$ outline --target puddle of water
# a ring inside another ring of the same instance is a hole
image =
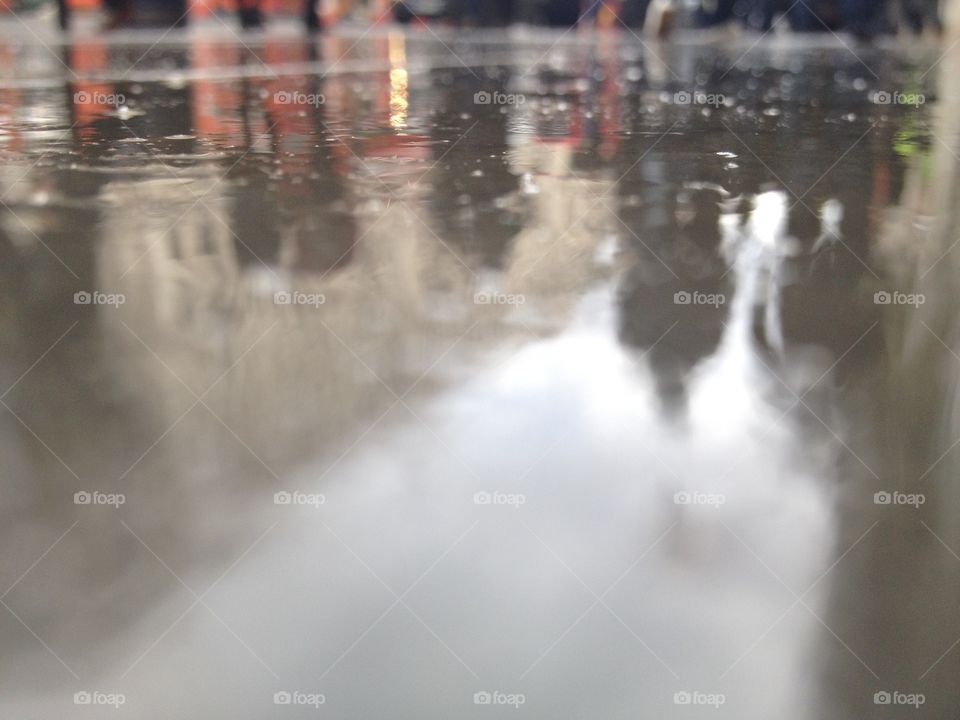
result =
[[[62,48],[76,79],[59,82],[35,46],[0,47],[25,59],[0,84],[1,193],[0,249],[3,535],[0,636],[9,653],[0,708],[31,717],[90,716],[74,692],[122,693],[125,712],[137,717],[265,717],[286,697],[337,716],[482,716],[487,698],[529,716],[684,717],[698,703],[722,717],[860,718],[919,695],[932,718],[954,709],[960,535],[954,522],[955,356],[953,99],[944,89],[954,57],[926,76],[919,58],[835,47],[640,47],[626,39],[487,41],[376,33],[371,39],[329,36],[317,44],[271,37],[248,46],[196,37],[157,48],[91,41]],[[116,71],[146,49],[144,61],[125,78]]]

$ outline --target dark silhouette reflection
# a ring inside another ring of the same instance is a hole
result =
[[[509,75],[497,73],[487,79],[465,70],[437,73],[434,86],[439,96],[433,118],[435,127],[432,133],[436,165],[434,169],[430,205],[440,237],[452,247],[471,270],[502,269],[512,241],[529,219],[526,204],[518,193],[521,181],[508,165],[507,124],[515,96],[508,91]]]
[[[514,19],[517,0],[449,0],[448,11],[455,22],[467,25],[477,25],[483,27],[502,27],[510,24]]]
[[[333,154],[337,147],[326,124],[327,113],[323,79],[319,76],[287,76],[280,79],[260,82],[244,79],[241,84],[238,112],[242,129],[241,159],[228,175],[235,187],[231,204],[231,227],[235,236],[237,256],[241,267],[276,266],[290,272],[322,275],[346,265],[353,254],[357,231],[344,180],[343,160]],[[316,61],[320,59],[318,42],[306,41],[287,48],[284,61]],[[264,133],[268,136],[270,153],[265,155],[257,151],[264,142]]]
[[[657,392],[666,411],[672,415],[681,414],[686,407],[687,387],[693,369],[717,350],[724,331],[732,289],[719,228],[723,160],[691,151],[688,141],[679,135],[646,132],[649,121],[642,108],[644,94],[650,87],[642,61],[634,73],[638,78],[624,110],[631,136],[619,144],[616,157],[618,234],[630,249],[630,264],[619,289],[620,338],[623,343],[643,352],[656,380]]]
[[[692,369],[716,351],[723,333],[732,286],[727,277],[728,266],[721,249],[719,195],[714,189],[684,189],[684,182],[698,176],[698,160],[686,164],[677,160],[682,144],[665,140],[620,181],[618,218],[629,231],[622,236],[631,249],[632,264],[620,286],[620,338],[625,344],[643,351],[656,378],[658,393],[666,410],[675,415],[685,407],[686,389]],[[644,151],[641,143],[630,142],[623,145],[624,158],[636,157]]]
[[[183,162],[165,156],[169,154],[190,155],[198,149],[191,136],[192,120],[191,91],[189,87],[160,84],[146,96],[138,84],[129,81],[111,82],[74,81],[66,84],[64,97],[74,129],[72,136],[76,153],[87,163],[94,165],[108,164],[126,169],[140,166],[146,157],[158,163],[157,156],[170,166],[173,175]],[[108,46],[96,40],[87,40],[64,45],[62,62],[80,77],[95,73],[104,73],[118,63],[135,63],[138,58],[136,50],[122,46]],[[171,70],[188,67],[188,57],[177,53],[171,60]],[[89,178],[94,193],[105,180],[98,178]],[[150,138],[150,142],[143,146],[128,141]]]
[[[716,228],[716,196],[703,190],[680,202],[688,203],[696,218],[690,232],[677,228],[672,250],[654,257],[653,244],[636,242],[632,249],[635,263],[625,276],[620,289],[620,338],[626,345],[642,350],[656,379],[657,391],[666,410],[671,414],[679,414],[685,406],[687,385],[693,368],[716,351],[723,333],[728,310],[725,306],[732,286],[724,276],[727,266],[720,252],[720,238]],[[701,233],[694,229],[697,224],[707,225],[710,218],[715,222],[711,231]]]

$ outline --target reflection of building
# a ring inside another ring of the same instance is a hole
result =
[[[475,323],[499,325],[507,310],[474,305],[475,280],[439,237],[414,212],[415,197],[374,203],[356,210],[358,241],[347,264],[316,273],[291,272],[274,259],[242,263],[230,226],[228,191],[211,193],[192,208],[199,184],[158,181],[129,187],[113,184],[106,194],[115,208],[105,226],[106,240],[98,257],[99,285],[128,297],[126,305],[101,317],[116,342],[131,352],[117,357],[117,373],[130,385],[156,393],[156,387],[170,387],[166,397],[176,398],[180,379],[200,394],[273,324],[269,335],[208,400],[224,421],[278,473],[288,464],[315,456],[329,440],[331,454],[396,399],[372,376],[373,372],[399,394],[424,373],[444,350]],[[575,182],[546,178],[540,188],[538,222],[519,236],[500,281],[505,292],[524,293],[537,309],[550,309],[555,298],[568,297],[592,278],[594,264],[589,219],[563,239],[555,208],[581,194]],[[319,307],[276,306],[272,296],[278,289],[322,294],[325,302]],[[291,426],[282,444],[258,445],[265,428],[281,418]],[[536,325],[544,330],[563,322],[573,308],[566,307],[559,314],[537,315]],[[315,424],[318,413],[343,415],[341,422],[318,435]],[[120,321],[129,326],[170,368],[164,368],[150,353],[140,352]],[[224,453],[246,453],[226,435]],[[319,244],[330,242],[321,229],[314,241]],[[241,376],[243,392],[228,389]],[[472,343],[467,337],[459,348],[468,351]],[[168,414],[176,420],[174,401]]]
[[[164,387],[168,408],[152,406],[161,427],[182,414],[182,382],[198,395],[242,357],[242,361],[205,400],[223,420],[274,472],[283,473],[317,456],[335,457],[396,399],[372,374],[401,394],[475,323],[478,333],[529,336],[522,328],[507,331],[504,322],[515,309],[474,304],[474,291],[493,288],[526,296],[527,323],[546,333],[568,320],[577,291],[597,276],[597,237],[615,232],[609,210],[597,199],[608,187],[595,173],[570,176],[574,144],[524,143],[511,150],[508,164],[506,136],[509,116],[480,130],[482,143],[497,142],[504,152],[477,174],[471,165],[478,151],[466,136],[467,155],[438,144],[439,159],[430,151],[429,138],[395,125],[396,103],[392,93],[376,106],[391,128],[340,142],[324,121],[329,107],[355,101],[339,76],[320,86],[309,77],[285,76],[278,79],[195,83],[190,95],[198,139],[205,146],[239,146],[224,178],[219,164],[163,173],[177,178],[110,182],[101,198],[109,204],[97,265],[97,285],[128,298],[118,311],[98,314],[112,344],[124,351],[114,356],[117,375],[136,394]],[[264,470],[226,429],[207,432],[210,418],[189,416],[183,427],[199,423],[175,457],[188,464],[210,452],[211,436],[223,445],[218,454],[260,478]],[[438,103],[457,119],[476,90],[471,83],[450,87],[421,74],[403,97],[405,103]],[[440,197],[466,182],[472,241],[458,232],[458,211]],[[320,307],[279,307],[272,300],[278,290],[323,294]],[[276,93],[290,89],[327,96],[327,104],[305,109],[276,101]],[[276,62],[301,62],[312,57],[304,44],[289,43],[265,50]],[[199,63],[236,63],[238,58],[202,43],[195,50]],[[261,442],[266,429],[279,421],[289,427],[280,441]],[[487,236],[503,226],[510,231],[494,249]],[[394,62],[402,52],[392,40],[380,49]],[[318,432],[317,421],[335,416],[339,422]],[[456,350],[467,354],[475,342],[465,336]],[[163,360],[162,364],[133,337],[124,324]],[[378,86],[393,88],[393,75],[383,75]],[[267,330],[271,334],[248,355],[243,355]],[[139,470],[150,476],[150,455]]]
[[[951,37],[956,37],[960,30],[960,2],[957,0],[945,0],[944,5],[944,13],[945,25]]]
[[[564,144],[530,142],[518,148],[514,154],[516,172],[522,175],[522,186],[534,220],[517,234],[510,251],[502,281],[505,291],[529,293],[538,300],[538,311],[546,315],[548,327],[569,317],[576,293],[602,274],[605,263],[614,260],[617,249],[615,238],[618,232],[611,208],[615,201],[606,174],[591,173],[580,176],[570,169],[575,147]],[[597,257],[606,253],[609,257]]]
[[[924,296],[923,305],[880,305],[874,333],[888,350],[880,367],[861,363],[844,392],[845,411],[850,417],[871,419],[850,429],[850,452],[840,469],[844,480],[838,552],[847,550],[872,523],[877,523],[837,569],[825,621],[839,636],[844,637],[877,679],[828,636],[822,640],[831,660],[824,667],[824,686],[837,701],[830,719],[874,714],[873,692],[898,690],[925,695],[922,715],[945,718],[955,713],[960,660],[955,642],[960,633],[956,599],[960,593],[960,530],[955,518],[958,506],[956,438],[960,433],[960,402],[956,380],[960,365],[955,355],[960,339],[956,309],[960,260],[955,249],[957,214],[956,193],[960,172],[955,146],[960,126],[954,77],[960,69],[960,55],[950,50],[939,69],[939,107],[929,128],[920,134],[881,135],[890,143],[885,154],[906,153],[908,165],[898,205],[885,209],[874,255],[883,291]],[[924,501],[920,507],[873,504],[875,491],[923,495]],[[910,113],[897,113],[889,120],[907,128],[912,121]]]

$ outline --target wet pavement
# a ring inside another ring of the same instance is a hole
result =
[[[955,82],[960,58],[935,46],[863,48],[839,39],[682,37],[665,46],[626,35],[348,30],[311,40],[284,33],[235,37],[226,30],[54,41],[8,26],[0,36],[0,447],[0,667],[0,716],[18,718],[144,718],[888,718],[955,718],[960,694],[960,529],[956,520],[960,424],[956,226],[960,136]]]

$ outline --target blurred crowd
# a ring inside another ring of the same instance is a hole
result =
[[[561,27],[590,24],[666,34],[675,27],[705,28],[735,23],[763,33],[780,24],[798,32],[830,32],[847,31],[864,40],[876,35],[904,30],[916,33],[927,31],[940,33],[942,0],[806,0],[800,3],[789,0],[372,0],[336,0],[334,12],[328,11],[323,0],[303,0],[299,9],[307,30],[318,31],[333,18],[349,16],[370,19],[391,19],[401,23],[434,22],[473,27],[500,27],[515,23]],[[158,0],[102,0],[108,15],[107,30],[131,25],[135,5],[142,3],[158,5]],[[267,14],[264,0],[236,0],[236,10],[242,27],[249,29],[261,27]],[[188,14],[186,0],[159,3],[181,25]],[[69,27],[71,13],[71,0],[59,0],[61,27]]]

